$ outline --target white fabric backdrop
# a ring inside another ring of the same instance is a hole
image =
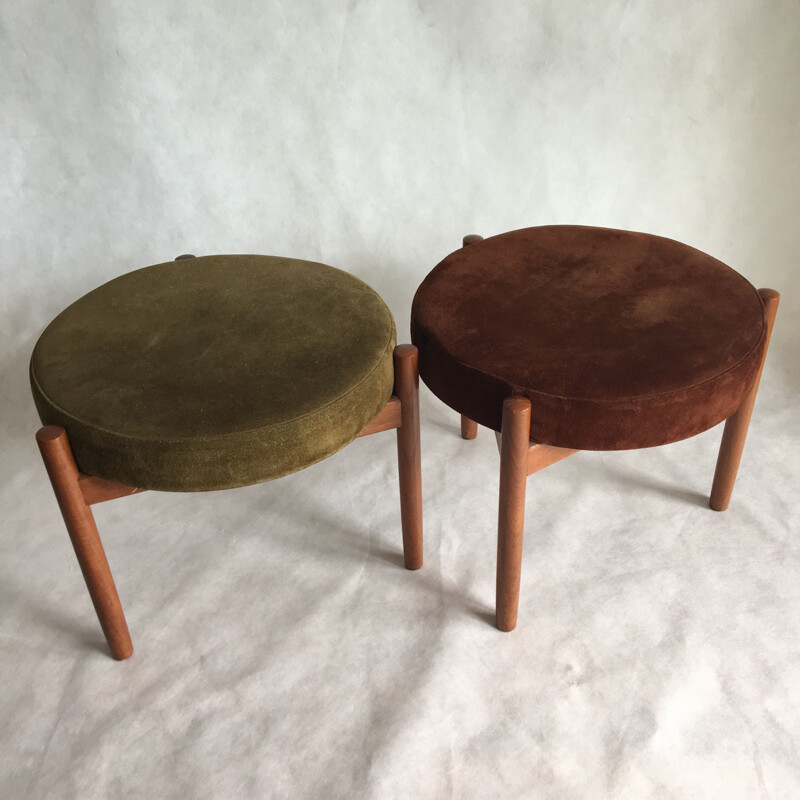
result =
[[[800,8],[795,1],[610,2],[225,2],[53,3],[7,0],[0,7],[0,213],[2,459],[0,475],[0,796],[11,798],[406,798],[797,798],[800,794],[800,547],[797,278],[800,165]],[[276,483],[205,495],[145,494],[97,507],[96,513],[134,638],[136,655],[122,665],[110,660],[33,442],[37,421],[27,386],[27,360],[40,329],[66,304],[110,277],[181,253],[260,252],[320,260],[355,272],[385,296],[406,340],[410,300],[420,279],[469,232],[489,233],[554,222],[608,225],[667,235],[706,250],[784,297],[734,501],[725,515],[705,508],[720,430],[653,451],[579,455],[530,479],[520,625],[510,636],[492,628],[497,466],[493,436],[462,443],[454,414],[423,392],[426,565],[416,574],[402,570],[393,434],[361,440],[322,464]]]

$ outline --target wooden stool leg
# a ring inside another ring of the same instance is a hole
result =
[[[529,443],[531,404],[527,398],[514,396],[504,400],[502,424],[498,528],[497,582],[496,587],[496,625],[502,631],[512,631],[516,626],[519,600]]]
[[[471,440],[477,438],[478,428],[478,424],[474,421],[462,414],[461,417],[461,437],[466,440]]]
[[[113,657],[122,661],[132,655],[133,647],[125,618],[91,510],[85,501],[78,482],[79,472],[72,453],[66,431],[61,426],[45,426],[37,432],[36,439],[80,566],[98,617]]]
[[[471,440],[476,438],[478,433],[478,424],[463,414],[461,416],[461,437],[466,440]],[[475,234],[471,234],[463,237],[462,243],[464,247],[483,240],[482,236]]]
[[[767,337],[761,364],[751,391],[740,407],[725,423],[711,493],[709,506],[714,510],[723,511],[728,508],[736,478],[745,442],[776,315],[780,297],[779,292],[769,289],[760,289],[759,293],[765,306],[767,329]]]
[[[402,530],[405,566],[411,570],[419,569],[423,564],[422,496],[419,403],[418,350],[414,345],[403,344],[394,349],[395,394],[401,401],[401,423],[397,431],[397,439]]]

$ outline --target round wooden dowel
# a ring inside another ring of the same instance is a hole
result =
[[[478,433],[478,424],[463,414],[461,416],[461,437],[466,440],[471,440],[476,438]],[[483,240],[484,237],[477,234],[470,234],[463,237],[463,246],[467,246]]]
[[[461,416],[461,435],[463,439],[470,440],[477,438],[478,428],[478,424],[463,414]]]
[[[423,566],[422,494],[418,378],[418,350],[414,345],[402,344],[394,349],[395,393],[401,403],[401,424],[397,431],[397,438],[402,530],[405,566],[413,571]]]
[[[531,402],[525,397],[513,396],[504,400],[502,422],[498,530],[497,578],[496,591],[496,625],[502,631],[512,631],[516,626],[519,601],[527,475],[527,465],[530,431]]]
[[[80,566],[99,620],[113,657],[122,661],[132,655],[133,648],[128,628],[115,585],[91,510],[85,501],[78,483],[79,473],[64,427],[51,425],[41,428],[35,436]]]
[[[762,374],[780,299],[779,293],[771,289],[760,289],[759,293],[765,306],[766,340],[761,362],[752,389],[740,407],[725,423],[709,503],[712,510],[723,511],[728,508],[736,479]]]

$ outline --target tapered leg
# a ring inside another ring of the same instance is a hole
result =
[[[504,400],[502,426],[498,528],[497,582],[496,587],[496,625],[502,631],[512,631],[516,625],[519,599],[529,442],[531,405],[527,398],[513,396]]]
[[[461,417],[461,437],[466,440],[471,440],[477,438],[478,428],[478,424],[474,421],[462,414]],[[464,247],[483,240],[482,236],[475,234],[471,234],[463,237],[462,243]]]
[[[419,569],[423,563],[422,497],[418,379],[418,352],[416,346],[405,344],[394,349],[395,394],[401,401],[401,424],[397,431],[397,438],[400,490],[401,518],[405,566],[412,570]]]
[[[45,426],[37,432],[36,439],[59,505],[81,569],[98,617],[113,657],[122,661],[132,655],[133,648],[129,632],[116,589],[90,507],[85,501],[78,483],[79,472],[72,453],[66,431],[61,426]]]
[[[740,407],[725,423],[709,504],[713,510],[722,511],[728,508],[736,478],[745,442],[776,315],[780,297],[779,292],[769,289],[760,289],[759,293],[765,306],[767,329],[767,337],[762,359],[752,390]]]
[[[470,440],[477,438],[478,424],[474,421],[462,414],[461,417],[461,435],[463,439]]]

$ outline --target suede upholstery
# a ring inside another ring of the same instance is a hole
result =
[[[81,471],[136,487],[173,491],[213,490],[257,483],[291,473],[327,457],[349,443],[374,418],[392,395],[395,324],[383,300],[368,286],[352,275],[325,265],[293,259],[251,255],[219,255],[170,262],[140,269],[110,281],[73,303],[47,327],[34,349],[30,371],[33,395],[43,423],[64,425]]]
[[[752,387],[765,344],[764,306],[755,288],[737,272],[702,252],[672,240],[641,233],[576,226],[546,226],[509,232],[468,245],[445,258],[423,281],[414,298],[411,323],[412,341],[420,350],[420,374],[426,384],[446,405],[499,432],[504,398],[516,394],[531,399],[531,441],[586,450],[612,450],[647,447],[677,441],[710,428],[734,413]]]

